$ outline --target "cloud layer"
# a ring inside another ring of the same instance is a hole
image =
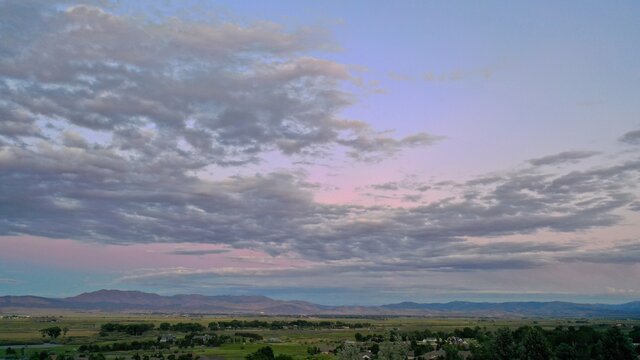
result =
[[[391,157],[405,149],[434,145],[441,137],[422,132],[399,137],[361,121],[342,118],[341,112],[357,100],[343,85],[354,80],[345,65],[308,55],[324,49],[329,41],[321,31],[309,29],[286,30],[274,23],[241,24],[197,21],[175,18],[143,19],[117,14],[92,3],[70,6],[34,1],[0,2],[0,236],[28,235],[110,244],[223,244],[224,249],[177,249],[173,256],[224,255],[232,249],[253,249],[277,257],[308,261],[310,265],[241,272],[236,268],[187,269],[178,266],[127,275],[122,281],[148,281],[155,278],[222,276],[244,277],[315,276],[319,274],[478,271],[502,269],[526,269],[567,262],[603,263],[630,263],[640,255],[637,243],[610,246],[603,252],[579,241],[511,241],[505,237],[576,233],[618,225],[639,209],[640,160],[633,154],[615,155],[609,164],[591,167],[581,166],[580,161],[602,154],[594,151],[568,151],[529,160],[521,169],[497,173],[460,182],[422,181],[416,177],[366,186],[367,196],[400,200],[409,206],[329,204],[313,200],[318,184],[304,171],[285,169],[263,171],[253,175],[218,176],[218,172],[258,163],[274,151],[288,158],[320,158],[338,153],[353,161],[375,161]],[[638,131],[627,132],[619,140],[627,144],[638,144]]]

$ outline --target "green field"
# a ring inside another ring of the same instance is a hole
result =
[[[215,334],[231,336],[233,342],[225,343],[217,347],[199,346],[184,349],[172,348],[163,352],[167,354],[175,354],[192,353],[202,358],[235,360],[240,359],[264,346],[271,346],[276,354],[287,354],[296,359],[309,359],[307,350],[310,345],[325,350],[333,349],[347,340],[353,340],[356,333],[367,334],[382,334],[392,329],[402,332],[421,331],[427,329],[433,332],[442,332],[449,333],[465,327],[478,327],[491,331],[506,327],[514,329],[524,325],[535,326],[550,330],[560,326],[576,326],[587,325],[596,329],[604,330],[618,324],[625,330],[640,324],[639,320],[632,320],[536,319],[462,318],[445,319],[408,317],[404,318],[378,318],[374,319],[358,318],[342,318],[336,319],[305,317],[306,321],[340,321],[346,323],[369,323],[370,327],[358,329],[343,328],[337,329],[285,329],[275,330],[267,329],[219,330]],[[51,340],[42,336],[39,329],[55,326],[68,329],[68,333],[55,339],[55,345],[47,349],[56,354],[76,355],[79,346],[92,344],[103,345],[121,342],[142,341],[157,341],[158,337],[167,332],[156,329],[160,323],[174,324],[183,322],[198,323],[206,327],[212,321],[229,321],[233,319],[271,321],[292,321],[301,318],[289,317],[237,317],[233,318],[198,316],[192,317],[142,314],[138,315],[94,313],[58,313],[60,314],[34,315],[28,318],[0,318],[0,346],[12,345],[19,349],[26,344],[38,344],[47,343]],[[142,323],[153,323],[156,328],[139,336],[133,336],[122,333],[111,333],[99,335],[101,326],[107,323],[127,324]],[[264,339],[253,342],[233,336],[237,330],[259,334]],[[137,352],[144,355],[145,351],[121,351],[105,353],[108,360],[117,357],[129,357]],[[26,356],[43,349],[32,349],[26,348]],[[313,357],[319,359],[333,358],[332,354]],[[0,356],[6,355],[2,349]],[[178,338],[185,335],[177,333]]]

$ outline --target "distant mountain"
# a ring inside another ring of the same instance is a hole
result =
[[[418,303],[406,302],[381,306],[382,308],[401,312],[418,312],[434,314],[481,316],[531,316],[554,317],[640,317],[640,302],[634,302],[616,305],[602,304],[585,304],[566,302],[505,302],[501,303],[471,302],[456,301],[447,303]]]
[[[377,306],[324,306],[302,301],[289,301],[277,300],[262,296],[208,296],[195,294],[166,296],[138,291],[100,290],[60,299],[31,296],[0,296],[0,311],[15,311],[21,309],[59,309],[85,311],[128,312],[196,313],[211,314],[254,314],[277,315],[350,315],[371,316],[375,315],[392,316],[406,315],[410,316],[485,317],[640,317],[640,301],[616,305],[604,304],[585,304],[566,302],[510,302],[498,303],[457,301],[445,303],[424,303],[406,302]]]
[[[320,313],[332,308],[301,301],[281,301],[262,296],[208,296],[193,294],[185,295],[163,296],[156,294],[137,291],[105,290],[100,290],[66,298],[58,299],[30,296],[0,296],[0,310],[11,308],[24,308],[86,310],[132,312],[177,312],[243,314],[272,314],[291,315]]]

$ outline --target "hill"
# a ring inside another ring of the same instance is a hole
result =
[[[586,304],[567,302],[506,302],[500,303],[455,301],[446,303],[424,303],[406,302],[377,306],[325,306],[302,301],[275,300],[264,296],[210,296],[191,294],[165,296],[137,291],[107,290],[101,290],[64,298],[49,298],[34,296],[0,296],[0,310],[33,309],[59,309],[85,311],[126,312],[202,313],[213,314],[254,314],[277,315],[355,315],[366,316],[377,315],[396,316],[405,315],[409,316],[478,317],[640,317],[640,301],[614,305],[608,304]]]

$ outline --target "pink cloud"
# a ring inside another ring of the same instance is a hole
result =
[[[183,267],[192,269],[235,268],[265,269],[287,267],[307,267],[309,262],[281,257],[274,257],[262,252],[248,249],[236,249],[214,244],[178,243],[118,245],[108,245],[64,239],[56,239],[28,236],[2,236],[0,240],[0,246],[3,250],[0,254],[0,262],[11,262],[30,263],[68,269],[106,271],[122,271],[138,269]]]

